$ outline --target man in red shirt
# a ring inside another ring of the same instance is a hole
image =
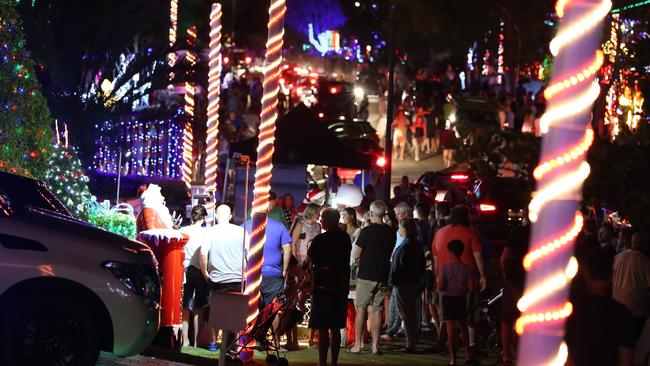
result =
[[[434,261],[434,269],[437,279],[441,271],[443,266],[450,262],[450,255],[447,246],[450,241],[455,240],[459,240],[464,244],[464,249],[460,258],[460,262],[467,266],[470,270],[472,274],[472,280],[474,289],[486,290],[486,282],[484,264],[482,256],[482,247],[477,234],[470,226],[469,211],[467,207],[463,205],[459,205],[452,208],[450,215],[450,224],[438,230],[435,235],[432,244],[432,253]],[[479,300],[479,290],[473,290],[468,297],[468,304],[470,317]],[[472,329],[472,323],[470,319],[470,344],[475,345],[475,333]],[[445,317],[444,313],[441,316],[444,322]],[[439,309],[443,308],[440,303]],[[439,300],[443,297],[439,296]]]

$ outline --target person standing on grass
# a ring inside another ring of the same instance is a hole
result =
[[[456,329],[460,329],[460,335],[466,355],[466,364],[477,364],[477,361],[472,358],[469,346],[469,338],[467,320],[467,309],[466,296],[473,288],[472,274],[470,269],[461,262],[460,258],[464,250],[464,245],[462,241],[458,240],[453,240],[448,243],[447,247],[449,254],[449,260],[442,268],[437,281],[437,288],[442,294],[443,317],[446,324],[449,354],[449,365],[456,365],[456,349],[454,340],[456,339]]]
[[[406,338],[406,347],[397,351],[401,352],[415,353],[416,349],[418,326],[418,313],[417,300],[421,293],[423,286],[425,266],[424,252],[417,238],[417,229],[415,220],[409,218],[405,218],[400,220],[399,230],[400,236],[404,237],[403,242],[395,251],[391,265],[390,280],[396,298],[399,314],[404,323]]]
[[[180,229],[181,232],[188,234],[190,238],[184,247],[185,258],[183,262],[185,270],[185,282],[183,286],[183,290],[182,303],[183,307],[182,314],[183,346],[192,346],[196,347],[198,340],[197,340],[202,323],[202,310],[208,303],[208,283],[206,279],[202,274],[200,267],[200,249],[203,243],[206,229],[204,226],[207,215],[206,208],[202,205],[197,205],[192,208],[191,213],[192,225],[187,226]],[[189,333],[190,317],[193,324],[193,342],[190,342]]]
[[[309,328],[318,329],[319,366],[327,366],[328,350],[331,346],[331,366],[337,366],[341,343],[341,336],[340,329],[345,328],[347,316],[347,301],[350,272],[349,260],[352,247],[350,236],[339,227],[340,214],[337,210],[330,208],[325,208],[321,215],[322,226],[325,232],[316,236],[313,240],[308,252],[308,257],[313,270],[313,290]]]
[[[350,352],[360,354],[362,335],[365,324],[366,313],[368,310],[371,325],[372,345],[372,354],[380,355],[379,339],[382,321],[382,314],[390,266],[390,259],[396,240],[396,232],[382,221],[387,209],[385,202],[377,200],[371,204],[369,214],[371,223],[362,229],[353,249],[353,256],[359,267],[356,291],[355,343]]]
[[[200,266],[202,274],[207,281],[210,289],[210,294],[227,292],[242,293],[242,282],[244,247],[248,247],[248,236],[244,239],[244,229],[239,226],[229,223],[232,217],[230,207],[226,205],[219,205],[215,211],[216,225],[206,229],[205,238],[200,250]],[[216,330],[211,329],[211,342],[208,349],[215,352],[217,348],[216,342],[217,338]],[[233,337],[234,333],[222,334],[228,345]]]

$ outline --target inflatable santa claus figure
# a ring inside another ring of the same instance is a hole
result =
[[[165,199],[162,195],[160,186],[153,184],[148,184],[150,185],[141,187],[140,192],[140,196],[141,210],[136,221],[136,227],[138,234],[142,231],[154,229],[173,229],[173,219],[168,209],[165,204]]]

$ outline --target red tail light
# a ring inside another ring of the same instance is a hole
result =
[[[479,205],[479,208],[481,212],[493,212],[497,209],[495,205],[485,203]]]
[[[227,56],[223,57],[223,62],[224,64],[228,64],[229,62],[229,58],[230,57]]]
[[[387,162],[385,157],[384,156],[380,156],[376,161],[376,165],[381,168],[385,167],[385,166]]]
[[[454,174],[449,177],[453,180],[465,181],[469,179],[469,176],[464,174]]]
[[[333,94],[339,93],[337,92],[339,91],[338,88],[334,87],[333,87],[330,88],[330,93]]]
[[[248,57],[245,57],[245,62],[246,64],[250,64],[252,62],[252,58],[250,56],[246,56]]]

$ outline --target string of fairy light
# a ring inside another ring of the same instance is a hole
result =
[[[190,81],[186,81],[184,87],[185,91],[184,96],[184,100],[185,124],[183,138],[183,150],[182,179],[188,188],[191,187],[193,171],[193,130],[192,125],[194,121],[195,111],[195,104],[196,86]],[[188,65],[187,74],[188,80],[192,78],[194,69],[197,63],[197,56],[192,49],[195,47],[197,35],[195,27],[189,27],[187,30],[187,41],[188,49],[186,53],[185,59]]]
[[[210,35],[209,52],[208,93],[207,120],[206,143],[206,155],[205,184],[207,188],[215,193],[217,188],[216,180],[217,176],[218,142],[218,129],[219,125],[218,116],[220,97],[221,57],[221,34],[222,28],[221,24],[222,12],[221,4],[215,3],[211,6],[210,21]],[[215,203],[210,200],[205,207],[210,212],[214,209]]]
[[[280,70],[284,31],[284,18],[286,10],[285,0],[272,0],[269,8],[268,37],[266,48],[262,104],[261,118],[255,177],[253,206],[252,211],[252,227],[250,237],[250,248],[248,254],[247,280],[245,294],[249,295],[249,313],[248,320],[249,324],[255,319],[258,313],[258,304],[260,296],[259,287],[261,280],[262,253],[265,237],[270,186],[270,182],[272,175],[272,158],[274,150],[274,137],[276,126]]]
[[[570,0],[559,0],[556,5],[556,12],[563,22],[556,36],[551,42],[549,47],[553,56],[564,60],[565,71],[557,71],[552,82],[544,93],[549,107],[539,123],[549,150],[533,173],[538,182],[539,189],[529,204],[529,218],[540,230],[534,231],[532,247],[523,260],[524,269],[535,276],[529,276],[524,294],[518,302],[518,307],[522,314],[515,324],[515,330],[526,337],[530,331],[539,332],[549,326],[559,326],[572,314],[573,306],[566,298],[566,291],[578,268],[577,260],[568,253],[582,228],[584,220],[580,212],[575,212],[573,222],[568,223],[550,217],[566,206],[550,205],[555,202],[576,202],[583,182],[591,170],[584,158],[594,139],[594,134],[589,125],[591,106],[600,93],[600,87],[593,77],[603,64],[604,56],[599,50],[590,55],[584,52],[583,42],[590,42],[596,39],[602,20],[608,13],[612,5],[610,0],[603,0],[592,4]],[[556,350],[551,358],[540,360],[530,355],[523,356],[522,362],[532,364],[563,365],[567,358],[568,353],[563,342],[558,341]],[[575,12],[572,17],[565,17],[565,8]],[[561,138],[568,139],[570,143],[557,143]],[[575,133],[584,130],[582,135]],[[554,138],[556,143],[549,143]]]
[[[170,19],[169,36],[169,40],[168,44],[170,49],[171,49],[175,46],[177,38],[178,16],[178,0],[170,0]],[[177,56],[175,52],[172,51],[168,53],[167,59],[169,70],[169,84],[171,87],[175,75],[173,71],[173,67],[175,66],[177,60]]]

